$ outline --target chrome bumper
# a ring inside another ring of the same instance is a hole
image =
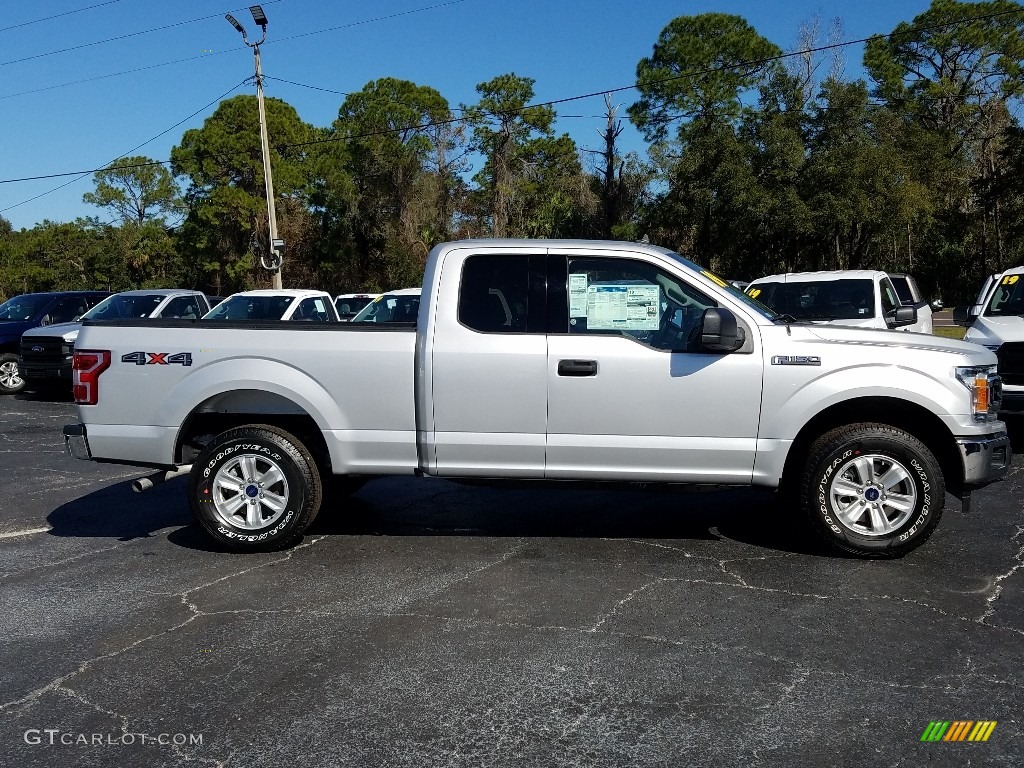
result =
[[[957,440],[964,469],[964,484],[968,486],[984,485],[1005,478],[1012,463],[1012,450],[1009,438],[1006,432],[992,437],[962,438]]]
[[[87,439],[85,425],[78,423],[78,424],[64,425],[63,432],[67,452],[76,459],[85,460],[90,460],[92,459]]]

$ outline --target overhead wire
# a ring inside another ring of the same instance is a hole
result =
[[[907,28],[884,34],[878,34],[858,39],[810,47],[758,59],[742,60],[678,74],[652,81],[649,85],[658,84],[699,77],[729,69],[757,67],[799,56],[844,48],[878,39],[887,39],[940,29],[1010,15],[1024,16],[1024,10],[1014,9],[964,18],[938,24]],[[343,142],[414,130],[419,130],[467,121],[466,117],[454,117],[399,127],[293,143],[273,145],[279,152],[322,144]],[[532,104],[497,114],[516,114],[532,109],[547,107],[638,89],[637,83]],[[90,170],[69,172],[11,179],[0,179],[0,184],[73,176],[81,177],[99,172],[106,168],[96,168]],[[216,102],[212,102],[145,143],[140,147],[184,122]],[[137,166],[120,166],[126,168],[171,164],[170,160],[148,162]],[[231,152],[216,153],[219,158],[240,154],[249,154],[247,149]],[[339,94],[343,93],[292,82],[264,75],[264,79],[274,79]],[[247,78],[226,93],[230,93],[253,78]],[[466,0],[453,0],[440,5],[451,5]],[[5,211],[31,201],[25,201],[1,210]],[[32,200],[49,193],[43,193]]]

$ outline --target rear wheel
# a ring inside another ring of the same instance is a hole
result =
[[[944,508],[945,486],[940,467],[933,454],[921,441],[904,431],[885,424],[865,423],[834,429],[821,437],[812,445],[804,470],[800,491],[801,504],[811,524],[831,546],[865,557],[884,558],[900,556],[923,544],[935,529]]]
[[[212,440],[193,464],[189,485],[189,500],[196,522],[218,543],[231,550],[251,552],[281,549],[296,544],[316,517],[322,501],[321,477],[313,457],[298,439],[289,433],[269,425],[255,425],[228,430]]]
[[[0,354],[0,395],[10,394],[14,394],[21,391],[25,386],[25,380],[20,376],[19,365],[19,359],[17,355],[9,353]]]

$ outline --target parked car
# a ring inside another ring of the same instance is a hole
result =
[[[75,353],[78,422],[64,427],[68,448],[78,458],[154,467],[152,482],[189,473],[187,497],[198,527],[222,548],[253,552],[297,544],[320,510],[326,484],[337,495],[369,475],[433,476],[473,482],[564,481],[756,486],[781,490],[777,518],[799,517],[830,544],[865,557],[897,557],[922,544],[938,525],[948,490],[969,504],[971,490],[1006,476],[1013,462],[1012,444],[1000,419],[996,355],[974,343],[871,329],[797,323],[778,316],[709,271],[666,249],[638,243],[543,240],[475,240],[436,245],[428,257],[416,323],[339,323],[311,333],[291,322],[264,325],[165,322],[85,325]],[[150,367],[146,357],[159,352],[169,364]],[[665,504],[683,515],[686,506],[666,497]],[[363,311],[390,308],[385,296]],[[962,526],[951,535],[973,535],[974,529]]]
[[[380,297],[381,294],[351,293],[349,294],[342,294],[335,297],[335,306],[341,321],[349,321],[368,304]]]
[[[1003,383],[1003,413],[1024,413],[1024,266],[1017,266],[988,278],[983,286],[978,298],[978,303],[970,307],[958,307],[954,312],[954,321],[967,327],[964,340],[983,345],[997,354],[998,362],[998,371]]]
[[[382,295],[366,306],[350,322],[393,323],[400,323],[416,322],[419,310],[421,288],[410,288],[397,290]]]
[[[756,279],[747,286],[747,294],[779,314],[788,315],[798,321],[858,327],[901,330],[932,333],[932,313],[930,307],[904,306],[889,276],[884,272],[872,270],[839,270],[829,271],[779,274]]]
[[[289,289],[276,290],[268,289],[242,292],[231,295],[204,316],[203,320],[233,321],[267,321],[290,320],[316,322],[338,322],[337,314],[331,295],[321,291]]]
[[[21,391],[25,386],[25,381],[21,374],[19,356],[22,335],[32,328],[67,322],[78,318],[104,298],[111,292],[95,291],[65,291],[61,292],[33,293],[19,295],[0,305],[0,395],[11,394]]]
[[[83,320],[114,320],[130,318],[165,318],[198,319],[210,310],[206,296],[198,291],[178,289],[143,289],[122,292],[108,296],[75,321],[43,326],[24,332],[21,342],[21,368],[26,388],[36,390],[50,387],[71,388],[73,351]]]

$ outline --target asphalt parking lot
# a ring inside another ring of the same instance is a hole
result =
[[[1017,455],[1010,479],[975,494],[972,513],[964,515],[953,497],[932,540],[900,561],[866,562],[820,551],[769,494],[747,490],[688,494],[635,491],[495,490],[413,478],[372,480],[345,508],[324,510],[302,545],[283,553],[240,556],[213,551],[191,523],[181,478],[136,495],[129,483],[145,471],[76,461],[64,454],[60,426],[75,420],[72,403],[6,397],[0,404],[0,762],[12,766],[796,766],[1021,765],[1024,759],[1024,424],[1012,424]],[[985,742],[921,742],[930,721],[997,721]]]

